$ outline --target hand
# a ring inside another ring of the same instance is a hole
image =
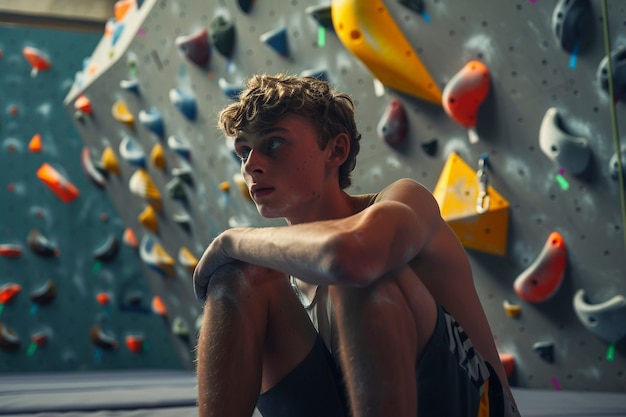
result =
[[[206,301],[207,289],[214,273],[221,267],[225,265],[236,261],[236,260],[227,256],[222,245],[222,235],[218,235],[207,248],[201,257],[193,273],[193,282],[194,292],[196,299],[203,303]]]

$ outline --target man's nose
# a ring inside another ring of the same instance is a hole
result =
[[[251,150],[248,155],[246,159],[243,163],[243,167],[242,168],[244,172],[250,175],[255,172],[263,172],[263,157],[261,153]]]

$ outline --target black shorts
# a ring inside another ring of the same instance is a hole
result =
[[[264,417],[349,417],[342,376],[332,355],[328,350],[322,338],[318,335],[313,348],[305,359],[276,385],[260,396],[257,405],[258,409]]]
[[[416,370],[418,407],[418,416],[474,417],[479,416],[491,417],[512,415],[505,412],[503,389],[493,368],[475,352],[465,333],[458,323],[439,305],[436,327],[423,353]],[[319,335],[313,349],[300,365],[293,370],[275,386],[259,397],[257,407],[264,417],[340,417],[349,416],[345,386],[338,366]]]

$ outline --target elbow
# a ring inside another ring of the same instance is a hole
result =
[[[377,279],[376,269],[374,266],[373,257],[368,255],[369,249],[363,244],[359,243],[358,234],[347,232],[335,236],[330,243],[327,253],[328,274],[332,283],[336,285],[341,285],[357,287],[365,287],[373,283]]]

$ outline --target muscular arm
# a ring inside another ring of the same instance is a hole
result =
[[[207,282],[214,271],[221,266],[216,264],[237,260],[279,270],[313,284],[366,286],[387,272],[405,265],[416,256],[442,222],[436,202],[430,193],[413,180],[399,180],[385,189],[378,195],[374,204],[355,214],[346,218],[280,227],[230,229],[218,236],[202,258],[194,275],[195,283]]]

